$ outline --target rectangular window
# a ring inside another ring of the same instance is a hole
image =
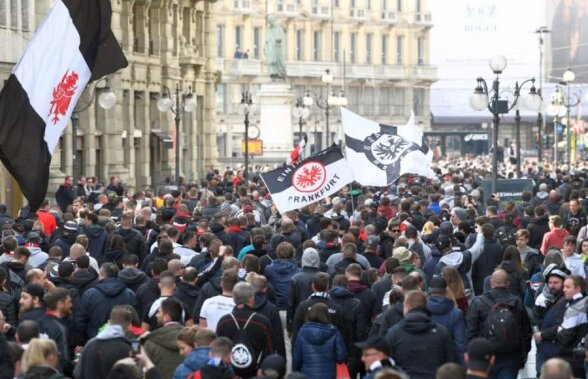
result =
[[[372,46],[373,34],[369,33],[367,34],[366,35],[366,63],[369,64],[373,63],[372,60]]]
[[[403,10],[403,0],[397,0],[397,12],[402,12]]]
[[[217,25],[216,36],[216,43],[217,57],[225,57],[224,46],[225,30],[225,26],[223,25]]]
[[[7,15],[6,2],[3,0],[1,1],[0,2],[0,27],[4,27],[7,26]]]
[[[321,60],[321,32],[319,31],[314,31],[313,34],[313,59],[316,63],[317,62]]]
[[[242,27],[240,26],[236,26],[235,29],[235,49],[239,48],[242,49]]]
[[[403,48],[404,36],[397,36],[396,41],[396,64],[403,64]]]
[[[425,90],[422,88],[416,88],[415,87],[413,97],[414,95],[413,102],[413,109],[416,117],[417,116],[423,116],[424,112],[424,110]]]
[[[366,0],[366,8],[367,10],[371,10],[372,7],[371,0]]]
[[[333,45],[334,43],[333,50],[334,58],[335,62],[339,62],[340,60],[340,36],[341,38],[340,32],[335,32],[333,38]]]
[[[226,84],[222,83],[217,84],[216,99],[216,109],[217,113],[226,114],[227,110],[226,101]]]
[[[381,9],[382,11],[386,11],[388,8],[388,1],[386,0],[381,0]]]
[[[419,13],[421,12],[421,2],[420,0],[416,0],[416,12]]]
[[[261,28],[259,27],[254,27],[253,30],[253,58],[256,59],[260,59],[260,48],[261,32]]]
[[[10,0],[10,24],[12,29],[17,29],[18,27],[18,17],[19,13],[18,8],[18,0]]]
[[[393,94],[394,94],[393,99],[393,114],[404,114],[405,108],[405,89],[403,88],[395,88]]]
[[[357,57],[356,58],[357,42],[357,33],[351,33],[350,48],[350,63],[356,63]]]
[[[424,64],[424,38],[422,37],[418,37],[417,40],[417,64],[420,65]]]
[[[21,14],[22,30],[24,31],[28,31],[29,29],[29,13],[28,15],[29,9],[29,0],[22,0],[21,3]]]
[[[296,60],[301,61],[304,59],[304,29],[300,29],[296,31]]]
[[[388,63],[387,61],[388,51],[388,36],[386,35],[382,35],[381,40],[381,63],[384,65]]]

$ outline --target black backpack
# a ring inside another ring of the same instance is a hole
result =
[[[482,336],[489,340],[492,344],[495,353],[510,353],[518,350],[520,346],[520,336],[519,323],[516,317],[513,304],[509,301],[499,301],[494,303],[487,296],[483,296],[482,301],[490,308],[482,330]]]
[[[256,369],[259,365],[262,359],[262,354],[255,350],[250,342],[246,332],[246,328],[256,313],[254,312],[249,316],[242,329],[232,313],[229,313],[235,324],[238,332],[232,337],[233,347],[231,351],[231,362],[237,375],[247,374]]]

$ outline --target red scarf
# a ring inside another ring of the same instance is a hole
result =
[[[241,232],[241,228],[238,226],[230,226],[228,229],[229,234],[231,232],[237,232],[237,233]]]

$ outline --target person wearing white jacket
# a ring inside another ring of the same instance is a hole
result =
[[[562,252],[564,257],[564,261],[568,269],[572,275],[578,275],[582,277],[582,278],[586,278],[586,273],[584,267],[584,262],[579,254],[575,253],[576,249],[576,238],[570,235],[564,238]]]

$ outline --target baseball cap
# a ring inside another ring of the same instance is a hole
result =
[[[366,247],[369,248],[377,248],[379,244],[378,236],[370,235],[367,240],[366,243]]]
[[[467,364],[468,369],[484,371],[488,369],[490,359],[493,354],[493,348],[491,343],[485,338],[480,337],[474,339],[468,344],[467,353],[469,358]]]
[[[444,293],[447,289],[447,283],[445,279],[443,277],[439,276],[433,276],[433,277],[430,282],[429,287],[429,293],[438,292]]]
[[[277,354],[271,354],[264,358],[260,366],[261,371],[264,376],[269,378],[276,379],[280,379],[284,377],[286,373],[286,360],[281,356]]]
[[[363,349],[374,349],[379,351],[389,356],[389,352],[390,348],[389,345],[385,339],[385,338],[378,336],[373,336],[362,342],[359,342],[355,344],[358,348]]]

